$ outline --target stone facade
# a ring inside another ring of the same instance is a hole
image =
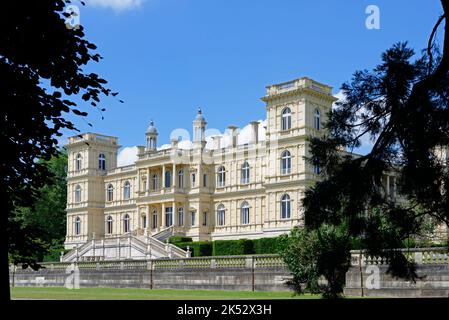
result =
[[[266,94],[262,99],[266,103],[267,121],[263,129],[257,121],[251,122],[251,138],[249,143],[241,144],[236,126],[228,126],[229,143],[225,144],[223,137],[215,136],[212,146],[206,146],[206,120],[200,109],[193,123],[193,142],[189,148],[181,148],[177,140],[173,139],[169,148],[157,148],[158,131],[152,121],[146,132],[146,146],[138,146],[138,160],[130,166],[117,167],[117,151],[120,147],[117,138],[93,133],[87,133],[69,138],[67,147],[69,159],[68,170],[67,231],[66,248],[71,249],[93,239],[99,239],[122,236],[128,233],[153,236],[168,228],[172,230],[171,234],[185,235],[197,240],[229,239],[271,237],[287,232],[302,221],[300,202],[306,188],[317,179],[318,168],[314,168],[303,158],[309,155],[306,138],[311,135],[322,134],[326,115],[335,99],[332,94],[332,88],[308,78],[302,78],[268,87]],[[265,131],[263,136],[258,133]]]

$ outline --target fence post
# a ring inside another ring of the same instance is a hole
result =
[[[246,268],[249,268],[251,271],[251,283],[252,291],[255,291],[255,281],[254,264],[254,257],[252,256],[247,256],[246,259]]]

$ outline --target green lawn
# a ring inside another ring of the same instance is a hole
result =
[[[244,299],[315,299],[321,297],[318,295],[309,295],[293,296],[288,292],[262,292],[240,291],[221,291],[199,290],[184,290],[158,289],[154,290],[142,289],[112,288],[83,288],[75,290],[70,290],[65,288],[35,287],[16,287],[11,289],[11,299],[43,299],[54,300],[58,299],[67,300],[160,300],[221,300]]]

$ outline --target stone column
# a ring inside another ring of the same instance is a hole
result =
[[[146,170],[146,178],[147,176],[146,183],[145,192],[148,197],[150,186],[150,175],[149,166]]]
[[[178,224],[178,217],[176,203],[177,202],[173,201],[172,206],[172,216],[173,214],[172,218],[173,226],[177,226]]]
[[[164,189],[165,187],[165,178],[166,168],[164,164],[162,167],[162,180],[161,178],[162,184],[161,189]]]
[[[161,205],[161,228],[165,228],[165,203],[162,202]]]
[[[150,224],[149,211],[150,209],[148,205],[145,215],[146,223],[145,230],[145,234],[149,233],[146,231],[150,229],[149,225],[150,227]]]
[[[137,188],[138,196],[140,195],[141,185],[141,179],[140,170],[138,170],[137,175]]]
[[[172,185],[174,192],[177,185],[177,178],[176,165],[174,162],[173,166],[172,179]]]

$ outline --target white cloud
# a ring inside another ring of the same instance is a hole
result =
[[[85,0],[86,4],[91,6],[93,7],[110,8],[117,12],[134,9],[140,7],[144,0]]]
[[[334,110],[337,106],[336,107],[336,102],[341,101],[339,102],[343,102],[346,98],[346,97],[342,90],[341,90],[336,94],[333,96],[338,99],[337,101],[333,103],[332,107]]]
[[[138,150],[137,146],[133,146],[135,147],[126,147],[121,150],[118,155],[117,161],[117,165],[118,167],[130,165],[135,163],[137,159]]]
[[[354,149],[354,152],[362,154],[366,154],[370,152],[374,144],[372,140],[371,142],[370,135],[367,133],[360,137],[361,146],[357,148]],[[336,94],[333,96],[339,100],[337,101],[344,102],[346,98],[346,97],[342,90],[341,90]],[[361,115],[365,110],[366,109],[362,108],[356,114]],[[332,108],[335,109],[338,107],[336,105],[334,101]]]

